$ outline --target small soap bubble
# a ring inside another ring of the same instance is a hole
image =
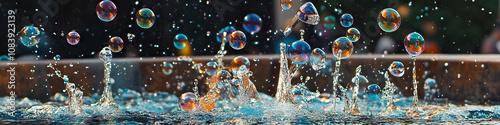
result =
[[[138,26],[144,29],[148,29],[148,28],[152,27],[155,22],[155,15],[153,11],[151,9],[147,8],[143,8],[139,10],[136,15],[136,21]]]
[[[351,14],[343,14],[340,19],[340,22],[343,27],[348,27],[352,26],[353,22],[353,18]]]
[[[52,58],[56,61],[59,61],[61,57],[59,56],[61,55],[56,55]]]
[[[291,8],[292,6],[292,0],[280,0],[280,4],[283,10],[287,10]]]
[[[388,69],[393,76],[397,77],[401,77],[403,76],[405,71],[403,63],[398,61],[396,61],[392,62],[392,63]]]
[[[112,37],[109,41],[108,46],[110,47],[111,51],[117,53],[115,52],[120,52],[124,47],[124,43],[123,41],[120,37],[116,36],[114,37]]]
[[[312,51],[310,45],[306,42],[302,40],[298,40],[293,43],[292,44],[288,49],[288,53],[290,58],[294,64],[298,64],[301,65],[306,63],[309,59],[310,55]]]
[[[27,26],[23,27],[20,32],[17,33],[17,35],[22,44],[27,47],[31,47],[37,45],[39,43],[42,36],[42,33],[39,29],[39,28],[32,25]]]
[[[216,75],[218,66],[217,62],[209,62],[206,64],[206,68],[205,69],[207,74],[210,76]]]
[[[250,62],[248,58],[243,56],[238,56],[234,58],[231,64],[231,71],[235,77],[236,75],[237,77],[237,70],[238,72],[241,66],[246,66],[246,67],[249,71],[250,66]]]
[[[376,84],[372,84],[370,85],[366,88],[365,93],[368,99],[372,101],[375,101],[380,99],[381,93],[381,87],[380,89],[379,85]]]
[[[333,44],[332,49],[334,56],[338,58],[343,59],[348,58],[352,53],[354,48],[352,43],[348,38],[344,37],[339,37],[341,38],[336,39]]]
[[[405,48],[408,53],[412,56],[416,56],[420,54],[424,51],[424,41],[425,43],[423,36],[416,32],[414,32],[409,34],[405,37],[404,42]]]
[[[189,44],[189,40],[188,40],[187,36],[181,33],[182,34],[177,34],[175,37],[173,42],[175,47],[178,49],[182,49],[186,47],[187,44]]]
[[[249,15],[245,16],[243,24],[243,27],[246,31],[251,33],[252,34],[256,33],[260,31],[262,25],[262,21],[261,17],[256,14],[247,14]]]
[[[232,33],[231,34],[229,38],[229,43],[232,48],[236,50],[240,50],[244,48],[246,44],[246,35],[241,31],[235,31]]]
[[[397,11],[391,8],[387,8],[383,10],[382,10],[379,14],[377,19],[379,27],[384,31],[387,32],[393,32],[397,30],[400,26],[401,22],[401,17]]]
[[[76,31],[72,31],[68,33],[66,37],[67,42],[71,45],[75,45],[79,43],[80,39],[80,36]]]
[[[109,22],[113,20],[116,17],[117,13],[117,8],[113,2],[108,0],[104,0],[99,3],[96,8],[96,13],[99,19],[105,22]]]
[[[334,16],[330,15],[326,17],[325,17],[323,22],[323,26],[328,29],[335,29],[336,18]]]
[[[347,30],[346,37],[352,42],[357,42],[360,38],[361,35],[360,34],[359,30],[358,30],[355,28],[350,28]]]
[[[166,75],[168,75],[172,74],[173,70],[173,65],[172,64],[167,62],[163,62],[162,67],[162,72]]]
[[[179,106],[182,110],[187,111],[196,111],[199,107],[199,100],[195,93],[189,92],[185,93],[183,93],[179,99]]]
[[[319,70],[324,68],[325,67],[325,63],[326,57],[325,53],[322,49],[318,48],[316,48],[312,50],[310,57],[310,62],[313,69],[314,70],[318,71]]]

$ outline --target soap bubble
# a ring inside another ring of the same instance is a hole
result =
[[[96,8],[96,13],[99,19],[103,21],[108,22],[112,21],[116,16],[117,14],[117,8],[113,2],[108,0],[104,0],[99,3]]]
[[[323,69],[325,67],[325,63],[326,57],[325,53],[322,49],[318,48],[314,48],[316,49],[313,49],[310,55],[310,62],[313,69],[317,71],[318,70]]]
[[[234,58],[231,64],[231,71],[236,77],[237,75],[237,71],[239,71],[240,67],[244,65],[248,70],[250,67],[250,62],[248,58],[243,56],[238,56]]]
[[[323,26],[328,29],[335,29],[335,24],[336,18],[334,16],[330,15],[326,17],[325,16]]]
[[[294,64],[298,64],[301,65],[306,63],[309,59],[309,57],[312,51],[310,45],[306,42],[302,40],[298,40],[293,43],[292,44],[288,49],[288,53],[290,58]]]
[[[185,92],[187,93],[183,93],[179,99],[179,106],[182,110],[187,111],[196,111],[199,107],[199,102],[198,98],[195,93],[189,92]]]
[[[17,35],[22,44],[27,47],[31,47],[38,44],[40,41],[42,32],[38,29],[39,28],[32,25],[27,26],[23,27],[19,33],[17,33]]]
[[[217,62],[208,62],[206,65],[206,73],[210,76],[216,75],[218,66]]]
[[[379,14],[377,19],[379,27],[384,31],[387,32],[392,32],[396,31],[399,27],[401,23],[401,17],[397,11],[391,8],[387,8],[383,10],[379,13]]]
[[[108,44],[112,52],[120,52],[124,47],[124,43],[122,39],[120,37],[116,36],[114,37],[113,37],[110,39]]]
[[[347,30],[346,37],[352,42],[357,42],[360,38],[360,32],[355,28],[350,28]]]
[[[420,54],[424,51],[424,41],[425,43],[423,36],[416,32],[414,32],[409,34],[405,37],[404,42],[405,48],[408,53],[412,56],[416,56]]]
[[[76,32],[74,31],[72,31],[68,33],[66,37],[67,42],[71,45],[75,45],[79,43],[80,39],[80,35]]]
[[[227,34],[225,42],[228,42],[229,41],[229,37],[232,33],[233,32],[237,30],[235,28],[231,26],[228,26],[220,30],[217,36],[217,40],[220,44],[223,38],[223,33],[226,32],[226,36]]]
[[[173,65],[172,64],[167,62],[163,62],[162,68],[162,72],[166,75],[168,75],[172,74],[173,70]]]
[[[182,49],[186,47],[187,44],[189,44],[189,40],[188,40],[187,36],[181,33],[182,34],[177,34],[175,37],[173,42],[175,47],[178,49]]]
[[[280,0],[280,3],[283,10],[287,10],[291,8],[292,6],[292,0]]]
[[[112,57],[112,53],[110,48],[108,47],[104,47],[99,53],[99,57],[101,60],[106,62],[111,61]]]
[[[343,14],[340,19],[340,22],[343,27],[348,27],[352,26],[353,22],[353,18],[352,15],[348,14]]]
[[[143,8],[139,10],[136,15],[136,21],[138,26],[144,29],[148,29],[148,28],[152,27],[155,22],[155,15],[153,11],[151,9],[147,8]]]
[[[428,78],[425,80],[425,84],[429,85],[429,87],[436,87],[436,80],[432,78]]]
[[[393,61],[389,68],[390,73],[394,76],[397,77],[401,77],[403,76],[405,71],[403,63],[402,63],[398,61],[394,61],[394,63]]]
[[[381,88],[376,84],[373,84],[369,85],[366,89],[365,93],[368,99],[372,101],[376,101],[376,100],[380,99],[381,93]]]
[[[222,70],[218,72],[216,76],[217,87],[220,88],[222,88],[226,86],[226,84],[227,86],[230,81],[231,83],[231,77],[232,77],[230,73],[229,72],[225,70]]]
[[[343,59],[348,58],[352,53],[354,48],[352,43],[348,38],[344,37],[339,37],[341,38],[336,39],[333,44],[332,49],[334,56],[338,58]]]
[[[299,8],[299,11],[296,16],[297,16],[299,20],[307,24],[313,25],[317,25],[318,24],[320,20],[320,16],[319,16],[318,12],[313,3],[309,2],[308,2],[304,4]]]
[[[231,34],[229,38],[229,42],[231,47],[236,50],[240,50],[244,48],[246,44],[246,38],[245,34],[241,31],[235,31],[232,33]]]
[[[243,24],[243,27],[246,31],[251,33],[252,34],[253,34],[260,31],[262,25],[262,21],[261,17],[260,17],[256,14],[247,14],[249,15],[245,16]]]
[[[363,75],[359,75],[359,77],[356,76],[352,78],[351,82],[354,83],[358,82],[360,89],[359,87],[358,93],[362,93],[360,94],[364,93],[364,90],[367,90],[365,88],[369,83],[368,79],[364,76]]]

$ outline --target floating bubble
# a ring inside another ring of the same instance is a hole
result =
[[[152,27],[155,22],[155,15],[153,11],[151,9],[147,8],[143,8],[139,10],[136,15],[136,21],[138,26],[144,29],[148,29],[148,28]]]
[[[379,14],[377,19],[379,27],[384,31],[387,32],[392,32],[396,31],[399,27],[401,23],[401,17],[397,11],[391,8],[387,8],[383,10],[379,13]]]
[[[117,14],[117,8],[113,2],[108,0],[104,0],[99,3],[96,8],[96,13],[99,19],[103,21],[108,22],[112,21],[116,16]]]
[[[106,62],[111,61],[112,57],[112,53],[110,48],[108,47],[104,47],[99,53],[99,57],[101,60]]]
[[[354,48],[352,43],[348,38],[344,37],[339,37],[341,38],[336,39],[333,44],[332,49],[334,56],[338,58],[343,59],[348,58],[352,53]]]
[[[179,99],[179,106],[182,110],[187,111],[194,111],[198,109],[199,107],[199,102],[198,98],[195,93],[189,92],[185,92],[187,93],[183,93]]]
[[[229,37],[229,42],[231,47],[236,50],[240,50],[244,48],[246,44],[246,35],[241,31],[234,31]]]
[[[350,28],[347,30],[346,37],[352,42],[357,42],[360,38],[360,32],[355,28]]]
[[[0,61],[11,61],[9,57],[10,56],[5,55],[1,55],[3,56],[0,56]]]
[[[189,40],[188,40],[187,36],[181,33],[182,34],[177,34],[175,37],[173,42],[175,47],[178,49],[182,49],[186,47],[187,44],[189,44]]]
[[[112,52],[120,52],[124,47],[124,43],[122,39],[120,37],[116,36],[114,37],[113,37],[110,39],[108,44]]]
[[[356,76],[350,81],[353,83],[359,82],[358,83],[360,87],[358,91],[358,93],[364,93],[363,89],[364,90],[366,90],[365,88],[369,83],[368,79],[364,76],[363,75],[359,75],[357,78]]]
[[[61,57],[60,55],[56,55],[52,58],[56,61],[59,61]]]
[[[17,33],[17,35],[24,46],[25,45],[26,47],[30,47],[35,45],[39,43],[40,40],[42,35],[41,36],[42,32],[38,29],[39,28],[32,25],[27,26],[23,27],[19,33]]]
[[[218,72],[216,76],[216,80],[218,88],[222,88],[226,86],[231,81],[231,77],[232,77],[230,73],[229,72],[225,70],[222,70]]]
[[[381,93],[381,88],[376,84],[373,84],[369,85],[366,89],[365,93],[368,99],[372,101],[376,101],[376,100],[380,99]]]
[[[319,23],[320,17],[317,11],[317,10],[311,2],[308,2],[302,5],[297,13],[290,23],[285,27],[284,32],[283,32],[285,36],[288,36],[299,20],[304,23],[311,25],[316,25]]]
[[[231,71],[236,77],[237,75],[237,71],[239,71],[240,67],[244,65],[248,70],[250,67],[250,62],[248,58],[243,56],[238,56],[234,58],[231,64]]]
[[[67,42],[71,45],[75,45],[79,43],[80,39],[80,35],[76,32],[74,31],[72,31],[68,33],[66,38]]]
[[[256,14],[247,14],[249,15],[245,16],[243,24],[243,27],[246,31],[251,33],[252,34],[253,34],[260,31],[262,25],[262,21],[261,17]]]
[[[229,40],[229,38],[228,38],[232,33],[233,32],[237,30],[235,28],[231,26],[228,26],[220,30],[217,36],[217,40],[220,44],[223,39],[223,33],[226,32],[226,36],[227,34],[225,42],[227,43]]]
[[[408,53],[412,56],[416,56],[422,53],[424,49],[424,41],[425,43],[423,36],[416,32],[414,32],[409,34],[405,37],[404,42],[405,48]]]
[[[335,24],[336,18],[334,16],[330,15],[326,17],[325,16],[323,26],[328,29],[335,29]]]
[[[167,62],[163,62],[162,68],[162,72],[166,75],[168,75],[172,74],[173,69],[173,65],[172,64]]]
[[[291,8],[292,6],[292,0],[280,0],[280,4],[283,10],[287,10]]]
[[[135,37],[135,35],[131,33],[127,33],[127,37],[130,43],[131,42],[132,42]]]
[[[301,65],[306,63],[309,59],[310,55],[312,51],[310,45],[306,42],[302,40],[298,40],[293,43],[292,44],[288,49],[288,53],[290,58],[294,64],[298,64]]]
[[[436,87],[436,80],[432,78],[428,78],[425,80],[425,84],[429,85],[429,87]]]
[[[348,14],[343,14],[340,19],[340,22],[343,27],[348,27],[352,26],[353,22],[353,18],[352,15]]]
[[[218,64],[216,63],[218,62],[209,62],[206,64],[206,68],[205,69],[207,74],[210,76],[216,75],[217,71]]]
[[[310,62],[312,66],[313,69],[317,71],[318,70],[323,69],[325,67],[325,63],[326,57],[325,53],[322,49],[318,48],[314,48],[316,49],[313,49],[310,55]]]
[[[394,76],[397,77],[401,77],[403,76],[405,71],[403,63],[402,63],[398,61],[394,61],[394,63],[393,61],[389,68],[390,73]]]

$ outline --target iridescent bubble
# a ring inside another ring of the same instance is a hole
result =
[[[41,35],[42,33],[38,28],[32,25],[27,26],[23,27],[19,33],[17,33],[17,35],[24,46],[25,45],[26,47],[30,47],[35,45],[39,43],[40,40],[42,35]]]
[[[308,2],[302,5],[297,13],[290,23],[286,26],[283,32],[285,36],[288,36],[299,20],[304,23],[311,25],[316,25],[319,23],[320,19],[320,17],[317,11],[317,10],[311,2]]]
[[[189,40],[188,40],[187,36],[181,33],[182,34],[177,34],[175,37],[173,42],[175,47],[178,49],[182,49],[186,47],[187,44],[189,44]]]
[[[196,111],[199,107],[199,102],[198,98],[195,93],[189,92],[185,92],[187,93],[183,93],[179,99],[179,106],[182,110],[187,111]]]
[[[409,34],[405,37],[404,42],[405,48],[408,53],[412,56],[416,56],[422,53],[424,49],[424,41],[425,43],[423,36],[416,32],[414,32]]]
[[[364,90],[366,90],[365,88],[369,83],[368,79],[364,76],[363,75],[359,75],[359,77],[356,77],[356,76],[352,78],[351,82],[354,83],[358,82],[360,89],[359,87],[358,93],[364,93]]]
[[[110,39],[108,44],[112,52],[119,52],[123,49],[124,45],[124,43],[123,41],[120,37],[116,36],[114,37],[113,37]]]
[[[396,61],[392,62],[392,63],[389,68],[388,68],[391,74],[396,77],[401,77],[403,76],[405,71],[403,63],[402,63],[398,61]]]
[[[292,0],[280,0],[280,3],[283,10],[287,10],[291,8],[292,6]]]
[[[425,84],[429,85],[429,87],[436,87],[436,80],[432,78],[428,78],[425,80]]]
[[[207,74],[210,76],[216,75],[217,71],[218,64],[216,63],[218,62],[209,62],[206,64],[206,68],[205,69]]]
[[[346,37],[352,42],[357,42],[360,38],[360,32],[355,28],[350,28],[347,30]]]
[[[292,44],[288,49],[288,53],[290,58],[294,64],[298,64],[300,65],[304,64],[308,61],[312,50],[311,49],[310,45],[306,42],[302,40],[298,40],[293,43]]]
[[[148,8],[143,8],[139,10],[136,15],[136,21],[138,26],[144,29],[148,29],[148,28],[152,27],[155,22],[155,15],[153,11]]]
[[[162,67],[162,72],[166,75],[168,75],[172,74],[173,69],[173,65],[172,64],[167,62],[163,62]]]
[[[236,50],[240,50],[244,48],[246,44],[246,35],[241,31],[234,31],[229,37],[229,42],[231,47]]]
[[[317,71],[318,70],[323,69],[325,67],[325,63],[326,57],[325,53],[322,49],[318,48],[314,48],[316,49],[313,49],[310,55],[310,62],[313,69]]]
[[[56,55],[52,58],[56,61],[59,61],[61,57],[60,55]]]
[[[366,88],[365,93],[368,99],[372,101],[376,101],[376,100],[380,99],[381,93],[381,88],[376,84],[372,84],[370,85]]]
[[[226,32],[226,36],[227,34],[225,42],[227,43],[229,41],[229,37],[232,33],[233,32],[237,30],[235,28],[231,26],[228,26],[220,30],[217,36],[217,40],[220,44],[223,38],[223,33]]]
[[[326,17],[325,16],[323,26],[328,29],[335,29],[335,25],[336,19],[334,16],[330,15]]]
[[[74,31],[72,31],[68,33],[66,38],[67,42],[71,45],[75,45],[79,43],[80,39],[80,35],[76,32]]]
[[[248,58],[243,56],[238,56],[234,58],[231,64],[231,72],[236,76],[237,76],[237,72],[240,68],[240,67],[244,65],[249,71],[250,66],[250,62]]]
[[[1,55],[3,56],[0,56],[0,61],[10,61],[10,60],[9,56],[5,55]]]
[[[106,22],[112,21],[115,18],[117,14],[117,8],[113,2],[108,0],[104,0],[99,3],[96,8],[96,13],[99,19]]]
[[[336,39],[333,44],[332,49],[334,56],[338,58],[343,59],[348,58],[352,53],[354,48],[352,43],[348,38],[344,37],[339,37],[341,38]]]
[[[260,31],[262,25],[262,21],[261,17],[256,14],[247,14],[249,15],[245,16],[243,24],[243,27],[246,31],[251,33],[252,34],[256,33]]]
[[[340,22],[343,27],[348,27],[352,26],[353,22],[353,18],[352,15],[348,14],[343,14],[340,19]]]
[[[231,77],[232,77],[230,73],[229,72],[225,70],[222,70],[218,72],[216,76],[217,87],[220,88],[222,88],[229,84],[231,81]]]
[[[108,47],[104,47],[99,53],[99,57],[101,60],[106,62],[111,61],[112,57],[112,53],[110,48]]]
[[[383,10],[379,13],[379,14],[377,19],[379,27],[384,31],[387,32],[392,32],[396,31],[399,27],[401,23],[401,17],[397,11],[391,8],[387,8]]]

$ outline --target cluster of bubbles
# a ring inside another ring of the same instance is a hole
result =
[[[42,36],[43,32],[39,30],[39,28],[32,25],[28,25],[30,26],[25,26],[17,35],[22,44],[27,47],[31,47],[38,44],[39,43]]]
[[[344,27],[348,27],[352,26],[353,22],[353,17],[352,15],[347,13],[348,14],[343,14],[340,18],[340,24]]]
[[[232,48],[236,50],[240,50],[244,48],[246,44],[246,36],[243,32],[238,30],[239,31],[236,31],[232,32],[230,36],[229,37],[229,43]]]
[[[387,8],[383,10],[382,10],[379,14],[377,19],[379,27],[384,31],[387,32],[393,32],[397,30],[400,26],[401,22],[401,17],[397,11],[391,8]]]
[[[424,40],[423,36],[416,32],[414,32],[409,34],[405,37],[404,42],[405,48],[408,53],[412,56],[416,56],[422,53],[424,49]]]
[[[68,33],[66,37],[67,42],[71,45],[75,45],[79,43],[80,39],[80,36],[76,31],[72,31]]]
[[[174,38],[173,42],[175,47],[178,49],[182,49],[186,47],[187,44],[189,44],[189,40],[188,40],[187,36],[181,33],[182,34],[177,34]]]
[[[333,44],[332,49],[332,53],[333,51],[334,56],[340,59],[345,59],[349,57],[352,54],[354,46],[353,47],[353,43],[347,38],[345,37],[341,37],[337,39],[336,39]]]
[[[187,111],[193,111],[197,110],[200,106],[198,97],[194,93],[190,92],[185,92],[187,93],[183,93],[179,99],[179,106],[182,110]]]
[[[290,58],[294,64],[298,64],[300,65],[304,64],[309,60],[309,56],[310,56],[312,50],[311,49],[310,45],[306,42],[301,39],[301,40],[296,41],[292,43],[290,47],[288,49],[288,53]]]
[[[109,22],[113,20],[116,17],[117,13],[117,8],[115,4],[111,1],[105,0],[99,3],[96,8],[96,13],[99,19],[105,22]]]
[[[136,21],[138,26],[144,29],[148,29],[148,28],[152,27],[155,22],[155,15],[153,11],[151,9],[147,8],[143,8],[139,10],[136,15]]]
[[[238,56],[236,57],[235,57],[231,63],[231,71],[233,74],[233,75],[237,76],[238,72],[237,72],[240,68],[240,67],[244,65],[249,71],[250,63],[250,62],[248,58],[243,56]]]
[[[401,77],[403,76],[405,71],[403,63],[398,61],[396,61],[392,62],[392,63],[388,69],[393,76],[397,77]]]
[[[109,40],[108,45],[110,47],[111,51],[116,53],[121,51],[124,47],[124,43],[122,39],[120,37],[116,36],[114,37],[113,37]]]
[[[253,34],[260,31],[262,25],[262,21],[261,17],[256,14],[248,14],[248,15],[244,17],[243,26],[243,27],[246,31],[251,33],[252,34]]]
[[[173,65],[172,64],[167,62],[163,62],[162,67],[162,72],[166,75],[168,75],[172,74],[173,70]]]

